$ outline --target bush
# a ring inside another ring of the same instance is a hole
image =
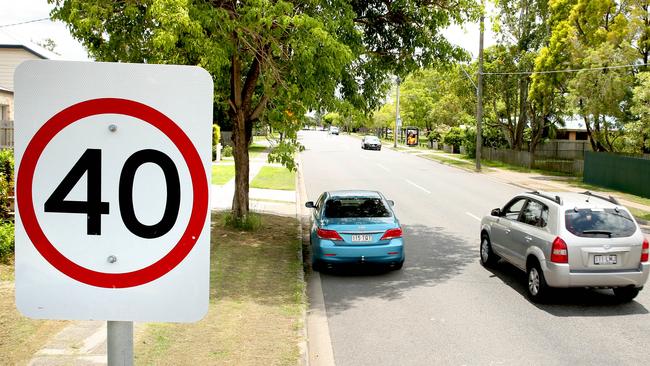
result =
[[[216,160],[217,145],[219,144],[220,140],[220,129],[219,125],[215,124],[212,125],[213,130],[212,141],[212,161]]]
[[[446,133],[443,139],[443,143],[448,145],[452,145],[455,147],[459,147],[463,144],[464,138],[464,133],[462,129],[458,127],[453,127]]]
[[[14,224],[10,222],[4,222],[0,224],[0,262],[7,263],[9,258],[14,251],[15,240],[14,233]]]
[[[439,131],[433,130],[431,131],[429,131],[427,135],[427,140],[428,138],[429,142],[436,141],[440,141],[441,139],[441,134]]]
[[[464,135],[464,139],[463,144],[466,150],[466,154],[471,158],[475,158],[476,156],[476,130],[473,128],[469,128],[465,131]]]
[[[10,208],[13,192],[14,159],[12,150],[8,149],[0,150],[0,220],[6,220],[10,218]]]
[[[228,157],[234,156],[233,155],[233,150],[232,146],[227,145],[223,148],[222,152],[223,156]]]

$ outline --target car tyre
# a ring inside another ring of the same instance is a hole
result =
[[[494,267],[500,258],[497,254],[494,253],[492,249],[490,240],[488,235],[482,235],[481,239],[480,250],[480,261],[483,266],[487,268]]]
[[[404,260],[403,260],[399,262],[395,264],[394,263],[393,269],[396,270],[400,270],[402,269],[404,264]]]
[[[527,272],[527,294],[529,299],[533,302],[538,303],[542,303],[546,301],[551,290],[546,281],[541,267],[537,261],[533,261],[528,265]]]
[[[614,288],[613,291],[616,297],[622,302],[630,302],[639,294],[640,288],[633,287],[631,286],[627,286],[629,287],[624,287]]]

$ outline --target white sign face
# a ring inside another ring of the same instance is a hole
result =
[[[15,73],[16,245],[16,304],[23,314],[32,318],[50,319],[190,322],[201,319],[207,311],[209,300],[209,262],[210,222],[208,193],[211,170],[211,152],[213,83],[210,74],[198,67],[110,63],[46,61],[29,61],[20,65]]]

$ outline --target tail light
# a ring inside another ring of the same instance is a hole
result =
[[[337,231],[318,228],[317,231],[317,236],[322,239],[325,239],[335,241],[340,241],[344,240],[342,238]]]
[[[551,256],[550,261],[556,263],[568,263],[568,253],[567,246],[564,240],[560,237],[556,237],[552,244],[551,252]]]
[[[645,238],[642,245],[641,257],[640,261],[643,262],[648,262],[649,260],[650,244],[647,238]]]
[[[403,233],[402,229],[398,227],[398,228],[391,229],[387,230],[380,240],[388,240],[397,238],[401,238]]]

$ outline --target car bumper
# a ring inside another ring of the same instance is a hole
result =
[[[596,272],[592,271],[571,271],[568,264],[559,264],[546,261],[543,266],[543,270],[546,281],[550,287],[619,287],[630,286],[641,287],[646,283],[650,270],[650,263],[642,263],[640,267],[636,270],[628,270],[600,271]]]
[[[318,248],[313,248],[315,252],[315,258],[326,263],[361,263],[365,262],[372,263],[386,263],[386,264],[402,262],[405,258],[402,239],[392,239],[389,244],[379,245],[336,245],[332,242],[327,240],[323,240]]]

